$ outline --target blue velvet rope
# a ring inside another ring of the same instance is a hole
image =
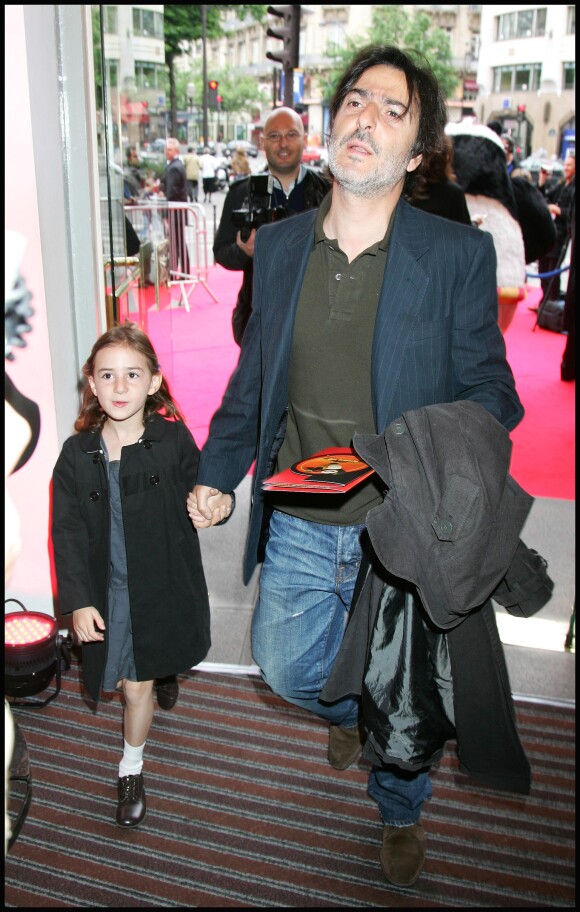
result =
[[[549,272],[534,274],[526,272],[526,278],[546,278],[555,276],[560,274],[565,271],[569,270],[569,264],[561,269],[555,270]]]

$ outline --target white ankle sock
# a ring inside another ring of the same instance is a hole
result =
[[[124,753],[119,765],[119,777],[123,777],[129,775],[137,775],[141,772],[143,765],[143,754],[146,741],[141,746],[135,747],[131,745],[124,739]]]

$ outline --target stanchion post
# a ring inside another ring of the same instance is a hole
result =
[[[212,204],[213,208],[213,237],[215,238],[217,231],[217,208],[215,203]],[[215,259],[213,256],[213,248],[212,250],[212,260],[215,266]]]

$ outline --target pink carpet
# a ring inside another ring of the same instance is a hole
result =
[[[527,308],[538,303],[538,290],[529,288],[529,297],[517,306],[515,315],[505,334],[508,357],[515,375],[518,391],[526,411],[523,421],[512,433],[513,447],[511,474],[532,496],[575,500],[575,382],[565,383],[560,380],[560,364],[567,337],[534,327],[536,315]],[[231,316],[241,281],[241,273],[228,271],[217,265],[209,269],[208,286],[218,299],[216,304],[203,286],[197,286],[190,295],[190,313],[183,307],[174,307],[160,312],[148,311],[148,330],[173,393],[183,410],[189,427],[201,448],[207,438],[209,420],[220,403],[228,380],[237,363],[239,350],[232,337]],[[172,288],[172,298],[179,300],[179,286]]]
[[[560,377],[560,366],[567,336],[535,327],[536,314],[529,310],[529,306],[536,306],[541,297],[541,290],[528,289],[528,298],[518,304],[515,316],[505,334],[507,355],[516,379],[517,389],[525,409],[524,419],[512,433],[513,448],[510,474],[533,496],[575,500],[575,382],[563,382]]]

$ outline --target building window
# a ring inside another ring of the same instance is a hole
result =
[[[511,92],[512,89],[513,67],[494,67],[493,92]]]
[[[516,37],[523,38],[532,37],[533,31],[534,9],[518,12],[516,24]]]
[[[497,27],[496,32],[496,40],[500,41],[503,40],[507,40],[515,36],[515,13],[511,13],[496,17],[496,23]]]
[[[535,8],[506,14],[496,17],[496,40],[500,41],[516,38],[540,37],[545,35],[547,8]]]
[[[514,91],[537,91],[540,86],[542,69],[542,65],[538,63],[497,67],[493,69],[493,92],[508,93]]]
[[[133,10],[133,30],[135,35],[163,39],[164,35],[163,26],[163,15],[156,11],[134,7]]]
[[[546,28],[547,8],[536,9],[535,24],[535,29],[534,34],[537,36],[545,36],[546,32]]]
[[[141,62],[135,61],[135,83],[138,88],[153,88],[164,89],[166,79],[165,66],[147,62]]]
[[[531,69],[529,66],[521,65],[515,66],[514,88],[519,91],[527,91],[531,85]]]
[[[104,16],[104,32],[107,34],[118,34],[118,11],[116,6],[103,6]]]
[[[107,86],[110,88],[116,88],[118,85],[118,62],[114,60],[109,59],[107,62]]]
[[[541,84],[542,72],[542,64],[533,64],[532,67],[531,90],[535,91],[539,90]]]
[[[339,22],[326,22],[326,44],[327,52],[333,48],[340,49],[345,46],[345,28],[343,23]]]
[[[575,90],[575,62],[564,62],[563,67],[563,88],[568,89]]]
[[[567,34],[575,34],[575,6],[569,6],[567,13]]]

